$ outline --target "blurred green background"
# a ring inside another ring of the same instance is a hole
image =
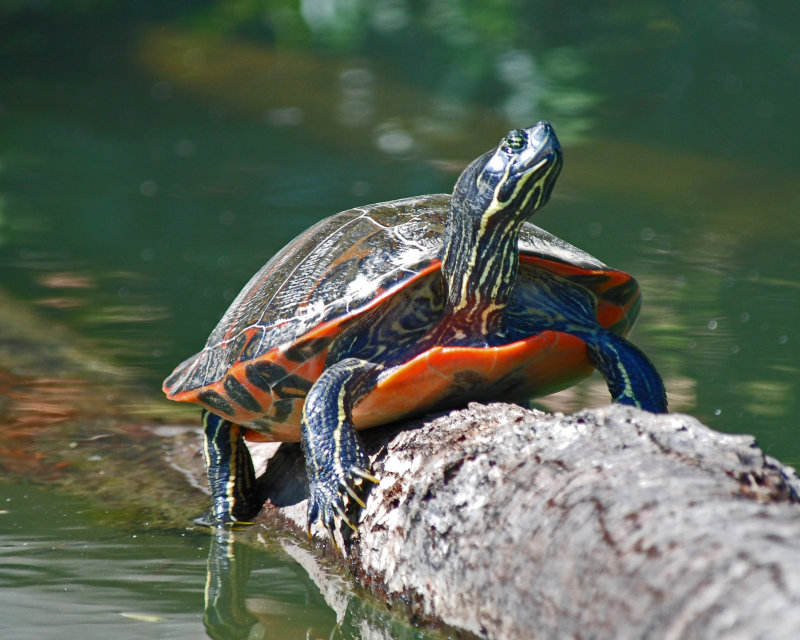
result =
[[[240,287],[279,248],[319,218],[356,205],[424,193],[450,191],[460,170],[512,128],[551,120],[565,148],[565,168],[552,201],[534,222],[640,279],[646,301],[632,339],[648,353],[665,378],[673,409],[690,412],[719,431],[755,433],[764,449],[789,464],[800,464],[797,423],[800,343],[800,165],[797,115],[800,111],[800,5],[792,1],[749,2],[745,0],[600,2],[425,0],[231,0],[223,1],[5,0],[0,6],[0,284],[16,301],[84,335],[154,390],[177,363],[198,349]],[[543,403],[565,411],[608,402],[602,379],[595,377]]]

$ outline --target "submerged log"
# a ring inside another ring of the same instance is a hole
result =
[[[506,404],[476,405],[401,429],[375,429],[362,434],[381,482],[371,492],[359,524],[360,533],[344,545],[351,569],[368,590],[408,608],[414,617],[435,619],[485,638],[633,638],[800,637],[800,484],[793,471],[761,452],[752,437],[718,434],[687,415],[654,415],[621,406],[583,411],[571,416],[551,415]],[[302,461],[296,445],[282,445],[273,456],[263,480],[269,496],[267,513],[277,513],[302,529],[305,513]]]

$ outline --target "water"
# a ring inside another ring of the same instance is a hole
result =
[[[120,363],[156,395],[161,380],[178,361],[197,350],[239,288],[283,244],[321,217],[358,204],[451,189],[459,170],[509,130],[545,118],[553,123],[565,147],[565,168],[552,201],[538,216],[537,223],[640,279],[646,300],[633,338],[664,374],[673,409],[692,413],[721,431],[755,433],[764,449],[789,464],[800,464],[797,431],[800,341],[800,194],[796,115],[800,106],[800,60],[795,3],[719,2],[704,3],[616,3],[617,9],[568,10],[541,2],[489,10],[456,3],[359,2],[323,7],[306,1],[292,8],[257,2],[149,3],[61,3],[58,9],[10,1],[0,11],[0,281],[4,290],[49,322],[63,323],[94,342],[99,353]],[[79,634],[87,638],[109,630],[128,638],[153,624],[165,638],[201,634],[207,540],[195,532],[149,531],[134,538],[96,525],[96,504],[62,510],[64,526],[53,532],[45,518],[27,517],[24,535],[4,529],[4,554],[36,568],[12,574],[17,588],[4,591],[2,623],[44,638],[82,611],[99,614]],[[568,410],[607,402],[604,384],[595,377],[551,401],[551,405]],[[4,495],[46,505],[47,495],[0,478]],[[170,563],[162,580],[137,579],[139,569],[166,560]],[[49,609],[56,611],[51,628],[24,613]],[[119,610],[164,618],[157,623],[120,616]],[[54,581],[57,576],[80,588],[62,593]],[[131,605],[114,609],[110,600],[127,600]]]
[[[240,542],[232,552],[234,573],[242,593],[226,593],[227,616],[232,609],[241,612],[235,621],[228,620],[223,635],[212,636],[223,627],[203,600],[207,590],[209,546],[217,542],[204,530],[167,531],[148,527],[146,523],[109,524],[92,504],[72,497],[14,484],[5,484],[0,527],[0,630],[4,637],[26,640],[70,637],[179,638],[218,637],[283,637],[287,638],[326,637],[336,629],[336,618],[313,583],[290,558],[259,551]]]
[[[7,638],[99,637],[99,628],[111,635],[127,637],[196,637],[202,635],[202,625],[195,612],[202,607],[203,586],[205,579],[205,541],[201,535],[171,535],[161,532],[148,532],[139,528],[133,532],[118,531],[97,522],[96,507],[66,496],[54,497],[52,492],[7,483],[4,487],[3,514],[0,518],[0,584],[0,607],[3,611],[0,629]],[[160,550],[158,556],[152,553],[154,546]]]

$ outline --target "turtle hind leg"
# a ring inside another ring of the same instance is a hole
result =
[[[243,437],[243,428],[208,411],[203,409],[202,418],[204,429],[204,454],[212,504],[210,511],[198,519],[198,523],[214,526],[248,522],[259,512],[263,504],[259,497],[255,472],[250,454]]]
[[[348,513],[354,503],[363,508],[364,480],[378,481],[369,471],[369,461],[362,448],[352,421],[352,408],[374,385],[379,365],[355,358],[349,358],[338,362],[326,369],[312,387],[305,401],[301,426],[301,441],[306,463],[309,497],[307,521],[308,531],[314,522],[320,522],[333,537],[334,525],[339,519],[356,531]]]
[[[607,330],[600,329],[579,335],[586,343],[590,360],[605,378],[611,395],[615,402],[634,406],[655,413],[664,413],[668,412],[665,388],[662,380],[654,366],[643,352],[625,339]]]

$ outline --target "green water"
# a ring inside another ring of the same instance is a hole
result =
[[[450,190],[459,170],[513,127],[550,119],[565,147],[565,168],[552,201],[538,216],[537,223],[639,278],[646,300],[632,340],[647,352],[666,379],[671,405],[722,431],[754,433],[765,450],[788,464],[800,464],[797,421],[800,381],[800,188],[797,114],[800,110],[800,13],[793,2],[617,2],[582,10],[554,2],[500,3],[492,9],[456,0],[433,2],[195,2],[161,3],[83,2],[43,4],[15,0],[0,7],[0,285],[48,321],[64,322],[158,393],[161,380],[175,364],[201,347],[222,312],[250,275],[287,241],[323,216],[366,202]],[[201,634],[208,539],[195,532],[139,531],[136,538],[92,524],[102,505],[63,503],[56,529],[44,517],[0,515],[2,541],[3,561],[34,568],[9,570],[10,589],[0,591],[0,627],[8,638],[60,637],[61,625],[80,624],[80,637],[196,637]],[[551,402],[566,411],[608,402],[603,382],[595,377]],[[0,475],[0,489],[16,503],[28,491],[27,509],[49,497]],[[121,610],[164,618],[158,622],[122,617]],[[255,567],[284,562],[288,560],[258,558]],[[333,615],[314,597],[319,616]],[[158,580],[145,576],[163,563]],[[35,613],[53,609],[50,622]]]
[[[98,506],[67,496],[13,484],[4,484],[3,512],[0,516],[0,611],[0,633],[6,638],[196,638],[205,636],[203,616],[210,537],[205,531],[165,531],[152,528],[145,522],[113,527],[103,523]],[[243,548],[237,550],[236,561],[245,562],[252,571],[238,577],[246,584],[250,607],[264,614],[241,616],[228,637],[272,637],[305,638],[307,632],[328,636],[336,627],[336,616],[327,608],[318,588],[290,558]]]

